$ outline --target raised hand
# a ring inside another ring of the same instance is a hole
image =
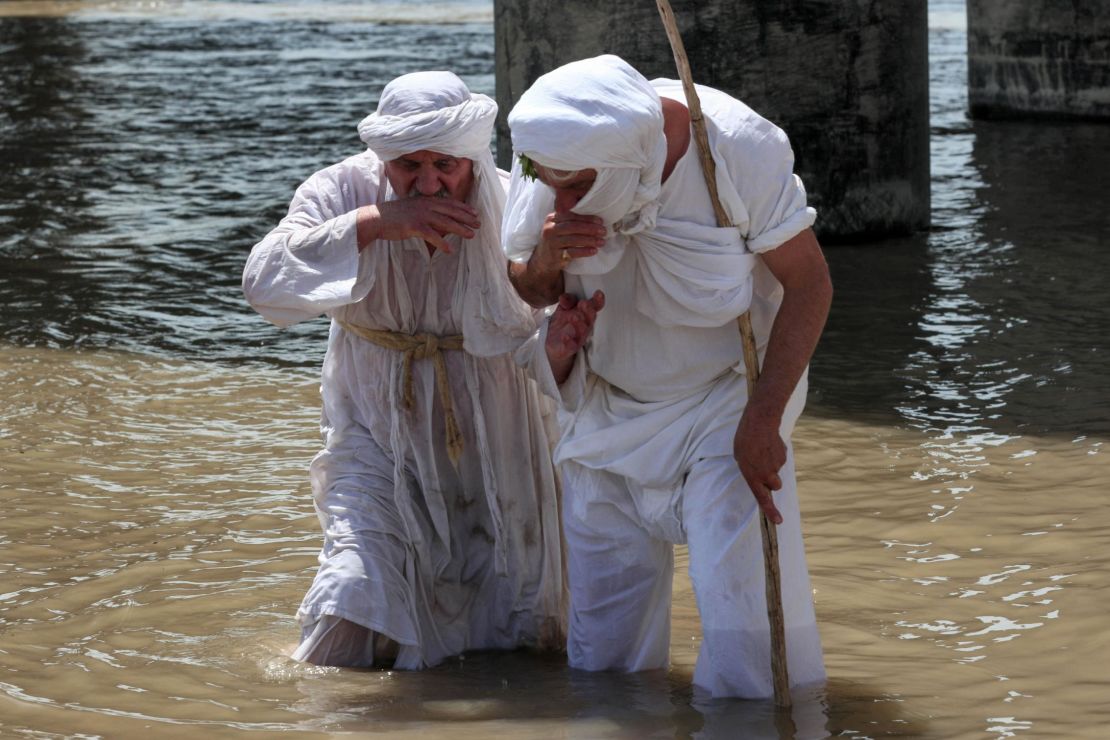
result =
[[[540,243],[537,249],[537,257],[543,262],[542,267],[547,271],[562,270],[572,259],[594,255],[605,242],[606,229],[601,219],[596,216],[582,215],[570,212],[549,213],[542,228]]]
[[[465,239],[473,238],[480,225],[476,210],[467,204],[450,198],[427,196],[415,196],[360,208],[357,215],[358,241],[360,250],[376,239],[395,241],[410,238],[420,238],[430,245],[449,253],[452,249],[444,237],[448,234],[456,234]]]
[[[545,349],[556,382],[562,384],[569,375],[577,354],[589,339],[598,313],[604,308],[605,298],[601,291],[596,291],[590,299],[579,299],[572,295],[565,293],[560,296],[556,309],[549,320]]]

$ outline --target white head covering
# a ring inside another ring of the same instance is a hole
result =
[[[472,160],[475,183],[470,199],[482,225],[474,238],[463,242],[464,277],[462,322],[465,350],[475,355],[489,356],[512,351],[536,329],[534,313],[515,292],[507,278],[499,234],[506,196],[489,147],[498,105],[486,95],[471,93],[462,80],[446,70],[410,73],[394,79],[383,90],[377,111],[363,119],[358,127],[360,138],[384,162],[414,152],[424,150]],[[387,199],[399,197],[387,183]],[[384,255],[388,250],[375,250]]]
[[[360,122],[358,130],[361,140],[385,162],[416,151],[429,150],[452,156],[477,160],[490,153],[490,142],[498,105],[486,95],[471,93],[463,81],[454,74],[446,71],[427,71],[407,74],[393,80],[383,89],[376,112],[369,115]]]
[[[600,216],[613,233],[632,234],[654,227],[666,149],[660,97],[646,78],[617,56],[605,55],[571,63],[540,77],[521,98],[508,117],[515,154],[523,154],[542,166],[562,170],[595,169],[598,174],[594,185],[574,209],[576,213]],[[503,244],[509,257],[517,259],[534,248],[536,211],[543,211],[539,223],[552,208],[554,195],[547,186],[532,187],[532,183],[517,185],[518,166],[515,162]],[[613,266],[608,259],[614,252],[575,261],[570,269],[580,272],[605,272]]]
[[[750,304],[752,293],[750,275],[755,262],[738,230],[660,217],[661,176],[667,150],[659,82],[651,83],[620,58],[607,55],[568,64],[539,78],[521,98],[508,117],[515,154],[523,154],[543,166],[563,170],[597,169],[598,180],[573,209],[575,213],[600,215],[611,230],[605,244],[594,256],[574,259],[563,268],[566,273],[599,275],[611,271],[630,251],[629,264],[634,273],[636,309],[663,326],[720,326],[741,314]],[[515,161],[503,228],[502,249],[511,260],[526,261],[536,247],[547,214],[554,210],[554,190],[539,181],[528,182]],[[721,188],[728,175],[718,166],[718,187],[735,224],[745,209],[731,184]]]

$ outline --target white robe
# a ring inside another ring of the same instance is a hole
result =
[[[351,335],[333,320],[322,375],[322,450],[312,462],[310,474],[315,503],[325,535],[319,571],[297,614],[307,638],[322,617],[341,617],[385,635],[401,645],[397,668],[428,666],[466,650],[558,643],[565,620],[556,486],[545,425],[546,401],[507,353],[483,358],[461,351],[445,351],[455,413],[465,445],[457,471],[448,459],[432,361],[413,362],[415,404],[411,412],[401,408],[402,355]],[[444,336],[462,333],[468,271],[495,264],[502,268],[480,280],[506,280],[502,260],[467,259],[478,241],[454,242],[455,252],[429,254],[423,241],[375,242],[360,253],[357,248],[355,209],[393,197],[378,157],[368,151],[318,172],[299,188],[282,223],[253,248],[244,272],[244,291],[252,307],[281,327],[322,314],[366,328]]]
[[[667,664],[672,543],[689,543],[693,581],[705,636],[694,683],[716,696],[758,697],[771,695],[769,646],[757,507],[732,458],[733,437],[748,397],[736,316],[750,307],[761,355],[782,297],[782,288],[755,254],[778,246],[814,223],[801,182],[793,173],[793,156],[784,133],[741,103],[715,89],[699,87],[718,169],[718,188],[736,229],[718,229],[693,141],[660,190],[652,226],[636,234],[612,236],[597,256],[573,261],[565,272],[566,291],[583,297],[601,289],[607,297],[588,345],[578,356],[569,379],[557,387],[543,353],[543,332],[531,348],[532,368],[545,391],[561,402],[561,438],[555,454],[564,474],[564,521],[572,600],[568,654],[572,665],[588,669],[642,670]],[[778,532],[791,681],[796,684],[820,682],[825,676],[804,555],[792,454],[774,498],[785,519]],[[514,180],[513,187],[532,190],[507,204],[507,222],[529,223],[545,208],[542,186]],[[804,375],[786,408],[780,432],[786,443],[804,405],[807,383]],[[503,238],[512,259],[526,259],[534,242],[507,232]],[[652,83],[660,95],[684,102],[680,83],[661,79]]]

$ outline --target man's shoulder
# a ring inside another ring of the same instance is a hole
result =
[[[696,89],[705,118],[712,123],[709,130],[710,136],[719,140],[719,144],[725,146],[746,146],[787,143],[786,133],[777,125],[753,109],[743,101],[726,92],[710,86],[697,84]],[[660,95],[685,103],[685,94],[680,81],[660,78],[652,80],[652,84]]]

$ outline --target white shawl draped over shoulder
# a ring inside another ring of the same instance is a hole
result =
[[[639,171],[639,181],[628,185],[632,210],[623,214],[598,209],[592,188],[573,210],[604,217],[611,234],[596,256],[573,260],[564,271],[567,291],[585,296],[602,289],[607,298],[590,342],[565,383],[556,388],[539,347],[531,365],[548,392],[563,402],[563,435],[555,457],[622,474],[649,488],[674,486],[695,456],[731,454],[731,437],[746,400],[740,342],[734,319],[750,307],[759,346],[764,348],[781,298],[781,288],[755,254],[777,246],[814,223],[815,211],[807,207],[804,189],[793,171],[793,153],[782,131],[730,96],[708,87],[698,87],[717,170],[717,190],[734,227],[717,227],[693,142],[665,183],[657,181],[665,155],[660,95],[685,102],[680,82],[668,80],[647,81],[618,57],[605,56],[569,64],[537,80],[509,115],[515,151],[542,165],[562,170],[597,169],[599,186],[607,169]],[[515,162],[502,235],[503,250],[512,261],[526,261],[536,247],[543,219],[553,206],[553,190],[541,182],[525,179]],[[783,425],[792,426],[806,394],[803,378]]]

